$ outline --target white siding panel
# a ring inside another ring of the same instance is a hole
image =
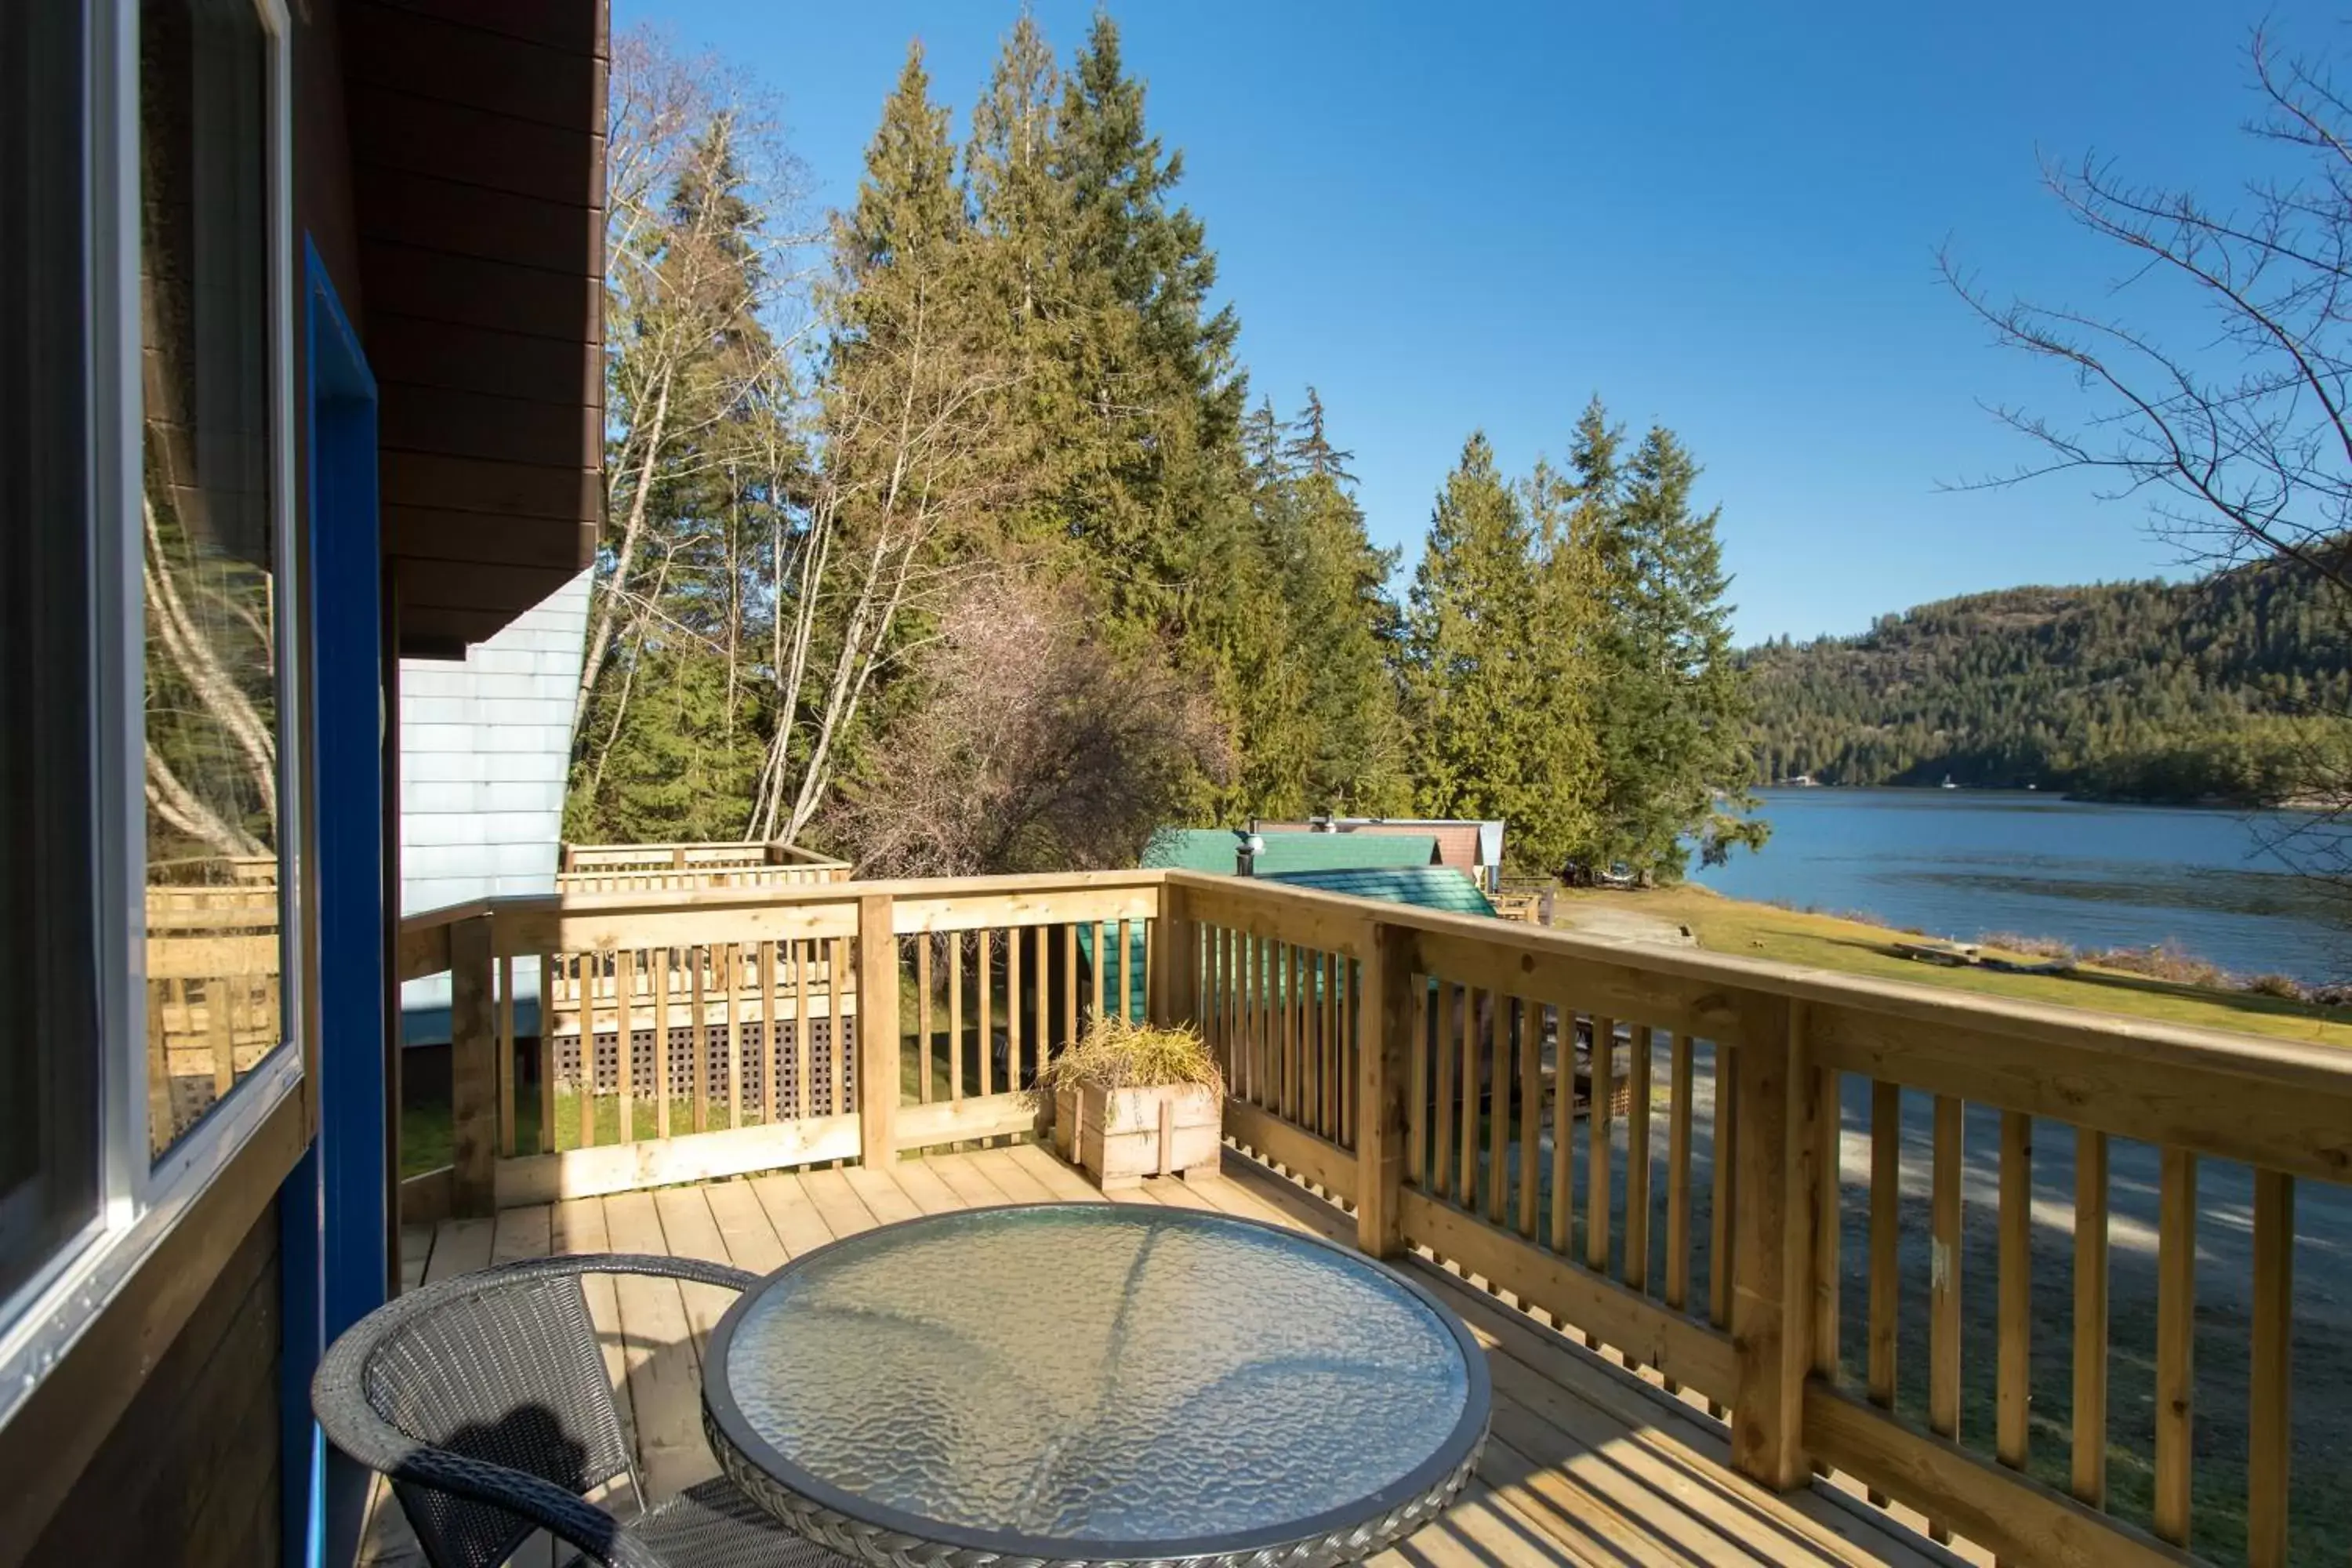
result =
[[[403,909],[411,913],[484,897],[545,894],[553,890],[570,752],[572,707],[583,652],[590,577],[585,572],[488,642],[471,647],[465,661],[403,661],[401,727]],[[410,984],[403,993],[410,1044],[446,1039],[448,984],[442,979]],[[517,994],[535,1014],[536,964],[518,965]]]

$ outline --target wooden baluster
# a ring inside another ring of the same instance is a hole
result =
[[[1263,1104],[1263,1083],[1257,1054],[1258,1023],[1256,1015],[1257,982],[1257,939],[1244,931],[1234,931],[1234,955],[1236,966],[1234,996],[1236,1058],[1240,1070],[1242,1098],[1254,1104]]]
[[[225,975],[209,975],[204,980],[207,1031],[213,1047],[215,1100],[225,1098],[234,1087],[236,1078],[233,1016],[228,998],[229,982]]]
[[[1023,950],[1024,931],[1015,926],[1005,931],[1005,942],[1008,1091],[1017,1091],[1024,1087],[1022,1065],[1024,1034],[1022,1010]]]
[[[1737,1052],[1718,1040],[1712,1045],[1713,1100],[1711,1139],[1709,1262],[1709,1321],[1716,1328],[1727,1330],[1730,1325],[1734,1264],[1738,1246],[1735,1221],[1738,1163],[1738,1079],[1734,1069]]]
[[[813,1085],[814,1059],[811,1047],[814,1015],[813,982],[818,945],[814,939],[795,944],[795,1015],[793,1023],[794,1105],[796,1117],[805,1118],[818,1113]]]
[[[2028,1461],[2031,1369],[2032,1116],[2007,1109],[2002,1113],[1997,1217],[1999,1237],[1996,1325],[1996,1455],[2000,1463],[2022,1470]]]
[[[1459,1163],[1455,1195],[1460,1207],[1475,1213],[1476,1209],[1480,1149],[1480,1086],[1482,1079],[1482,1052],[1484,1045],[1479,991],[1466,986],[1463,987],[1460,1025],[1461,1089]]]
[[[677,951],[666,948],[653,952],[654,1052],[653,1057],[656,1137],[667,1140],[671,1134],[672,1068],[671,972]]]
[[[772,1125],[783,1120],[781,1094],[782,1073],[782,994],[777,942],[764,940],[759,946],[760,984],[763,1021],[761,1063],[761,1078],[766,1120]]]
[[[635,963],[635,952],[625,948],[616,954],[616,1068],[618,1140],[625,1144],[635,1140],[634,1112],[635,1096],[633,1066]]]
[[[1300,1006],[1304,1095],[1300,1121],[1308,1129],[1328,1137],[1328,1122],[1321,1112],[1329,1078],[1324,1059],[1328,1036],[1321,1025],[1325,989],[1323,983],[1325,954],[1313,949],[1302,949]]]
[[[1931,1431],[1957,1439],[1961,1408],[1961,1287],[1965,1106],[1956,1096],[1939,1095],[1935,1098],[1931,1164],[1931,1251],[1928,1421]],[[1950,1542],[1950,1530],[1941,1521],[1931,1519],[1929,1534],[1941,1544]]]
[[[1552,1252],[1565,1259],[1571,1253],[1574,1214],[1572,1139],[1573,1121],[1573,1047],[1575,1015],[1566,1003],[1552,1005],[1554,1064],[1552,1100],[1552,1142],[1549,1237]]]
[[[1132,943],[1130,933],[1133,922],[1123,919],[1109,924],[1108,929],[1115,934],[1118,944],[1118,991],[1116,1013],[1119,1020],[1130,1022],[1134,1019],[1133,1003],[1134,994],[1131,973]]]
[[[931,948],[935,939],[929,932],[923,932],[917,935],[917,1015],[919,1043],[919,1099],[920,1103],[929,1104],[933,1097],[934,1061],[933,1056],[932,982]]]
[[[1812,1367],[1834,1385],[1840,1381],[1842,1356],[1841,1259],[1843,1244],[1842,1183],[1842,1139],[1843,1108],[1841,1075],[1832,1069],[1811,1068],[1813,1194],[1811,1255],[1812,1265],[1811,1321],[1813,1335]]]
[[[1587,1118],[1588,1163],[1586,1195],[1586,1267],[1605,1275],[1609,1268],[1613,1175],[1612,1156],[1614,1087],[1615,1020],[1596,1015],[1591,1019],[1591,1046],[1589,1053],[1591,1089]]]
[[[1362,1071],[1360,1058],[1362,1040],[1360,1016],[1367,1003],[1363,991],[1364,960],[1339,958],[1341,1023],[1341,1049],[1348,1065],[1340,1079],[1340,1120],[1342,1139],[1351,1150],[1357,1146]],[[1373,997],[1370,1003],[1376,1011],[1379,999]]]
[[[1259,1102],[1278,1113],[1282,1089],[1276,968],[1281,946],[1269,939],[1258,938],[1253,942],[1253,1075]]]
[[[1517,1219],[1519,1234],[1531,1241],[1536,1238],[1540,1222],[1541,1183],[1539,1173],[1541,1141],[1542,1084],[1540,1070],[1541,1009],[1538,1004],[1524,998],[1514,998],[1518,1073],[1518,1120]]]
[[[556,997],[559,980],[559,958],[552,951],[541,952],[540,963],[539,1035],[540,1089],[539,1152],[554,1153],[558,1147],[557,1089],[555,1058],[557,1017]]]
[[[2290,1401],[2293,1325],[2293,1263],[2295,1234],[2294,1177],[2258,1168],[2254,1173],[2252,1325],[2249,1407],[2248,1496],[2248,1568],[2283,1568],[2288,1559],[2288,1487],[2291,1445]]]
[[[516,1124],[516,1045],[514,995],[514,963],[511,955],[500,954],[497,959],[497,1010],[495,1069],[497,1074],[499,1126],[497,1151],[502,1158],[520,1154]]]
[[[1343,988],[1346,960],[1335,952],[1320,955],[1320,976],[1322,991],[1322,1074],[1324,1089],[1321,1131],[1334,1142],[1345,1142],[1342,1105],[1347,1054],[1341,1031],[1344,1013]]]
[[[740,1000],[742,986],[741,944],[730,942],[723,948],[728,1082],[727,1088],[729,1128],[740,1128],[742,1120],[743,1085]]]
[[[1509,1153],[1512,1125],[1510,1098],[1514,1078],[1509,1016],[1512,999],[1505,994],[1490,991],[1485,1030],[1486,1037],[1486,1054],[1491,1088],[1487,1096],[1487,1193],[1486,1215],[1490,1223],[1501,1226],[1508,1211]]]
[[[1427,1172],[1429,1128],[1427,1124],[1428,1110],[1433,1099],[1431,1041],[1433,1023],[1431,978],[1416,972],[1411,978],[1412,1032],[1409,1046],[1405,1163],[1405,1179],[1418,1190],[1431,1191]]]
[[[1077,975],[1078,964],[1078,949],[1075,923],[1063,926],[1065,969],[1064,1005],[1064,1037],[1066,1041],[1074,1043],[1079,1036],[1081,1020]]]
[[[1292,1007],[1297,1018],[1297,1028],[1299,1074],[1297,1123],[1311,1130],[1316,1126],[1321,1085],[1316,1021],[1317,975],[1319,970],[1319,955],[1307,948],[1294,949],[1297,990]]]
[[[1296,949],[1288,942],[1276,942],[1271,949],[1273,970],[1270,991],[1271,1031],[1276,1051],[1276,1113],[1285,1121],[1297,1121],[1297,1054],[1295,1006]]]
[[[1688,1310],[1691,1256],[1692,1193],[1691,1187],[1694,1068],[1693,1043],[1689,1036],[1676,1031],[1672,1037],[1670,1050],[1666,1240],[1664,1299],[1669,1307],[1680,1312]]]
[[[1650,1100],[1655,1040],[1654,1031],[1644,1025],[1633,1027],[1629,1058],[1626,1176],[1626,1227],[1622,1275],[1626,1284],[1638,1292],[1647,1293],[1649,1287],[1649,1248],[1652,1148]]]
[[[947,933],[948,1049],[949,1100],[952,1103],[961,1101],[963,1097],[963,1011],[962,935],[960,931]]]
[[[1896,1083],[1874,1079],[1872,1086],[1868,1314],[1866,1377],[1869,1400],[1882,1409],[1893,1410],[1896,1385],[1900,1300],[1899,1245],[1900,1238],[1902,1088]],[[1869,1495],[1874,1503],[1885,1507],[1885,1496],[1874,1490]]]
[[[1455,1127],[1454,1090],[1457,1079],[1455,1062],[1464,1002],[1463,988],[1449,982],[1439,982],[1444,1005],[1437,1030],[1434,1089],[1434,1163],[1430,1173],[1429,1190],[1433,1196],[1443,1197],[1454,1173],[1453,1139]]]
[[[2187,1151],[2166,1145],[2161,1151],[2158,1205],[2153,1529],[2158,1537],[2180,1546],[2187,1545],[2190,1524],[2197,1156]]]
[[[993,982],[992,931],[983,928],[977,934],[977,964],[975,984],[978,1016],[976,1029],[978,1039],[978,1094],[984,1099],[993,1093],[992,1053],[993,1011]]]
[[[848,1012],[853,974],[847,937],[837,936],[831,939],[831,960],[827,989],[829,1008],[828,1041],[832,1061],[833,1100],[835,1114],[845,1114],[857,1109],[851,1082],[853,1041]],[[895,1032],[896,1014],[895,983],[888,997],[887,1020]],[[895,1107],[897,1080],[892,1077],[887,1100]],[[886,913],[888,908],[887,896],[880,896]],[[883,1087],[875,1086],[878,1104]]]
[[[595,1037],[601,983],[601,954],[583,952],[575,956],[580,1049],[579,1100],[578,1112],[579,1148],[584,1149],[595,1145],[596,1063]]]
[[[1047,1066],[1050,1045],[1050,957],[1048,927],[1039,926],[1034,929],[1034,1071],[1040,1082]]]
[[[691,1113],[693,1131],[699,1132],[709,1131],[709,1039],[708,1029],[706,964],[709,950],[698,946],[687,949],[689,975],[691,1007],[690,1020],[692,1105]]]
[[[2078,1500],[2093,1507],[2105,1507],[2107,1410],[2109,1174],[2107,1136],[2102,1131],[2076,1128],[2075,1187],[2073,1271],[2074,1282],[2071,1491]]]

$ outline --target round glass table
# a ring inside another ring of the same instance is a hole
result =
[[[1072,1563],[1150,1561],[1202,1565],[1254,1561],[1309,1568],[1368,1556],[1436,1517],[1459,1489],[1486,1438],[1490,1405],[1485,1359],[1465,1327],[1423,1289],[1365,1257],[1297,1232],[1223,1215],[1136,1205],[1071,1204],[965,1211],[908,1221],[845,1239],[797,1259],[739,1298],[712,1335],[704,1366],[705,1429],[730,1478],[799,1533],[885,1567],[1022,1558]]]

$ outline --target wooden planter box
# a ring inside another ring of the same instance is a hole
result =
[[[1055,1144],[1065,1159],[1082,1166],[1105,1190],[1133,1186],[1149,1175],[1181,1174],[1189,1178],[1217,1174],[1222,1140],[1222,1108],[1215,1093],[1205,1086],[1183,1085],[1108,1090],[1092,1087],[1057,1089],[1054,1124]]]

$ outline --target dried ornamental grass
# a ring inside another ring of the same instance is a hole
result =
[[[1097,1016],[1076,1042],[1049,1061],[1040,1078],[1041,1091],[1096,1088],[1110,1090],[1136,1088],[1185,1085],[1207,1086],[1222,1100],[1223,1088],[1221,1072],[1198,1033],[1189,1026],[1140,1024],[1112,1016]]]

